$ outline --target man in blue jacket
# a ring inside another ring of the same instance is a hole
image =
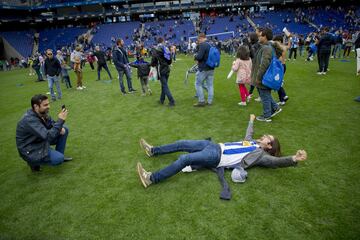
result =
[[[123,81],[123,77],[124,73],[126,75],[129,92],[130,93],[132,93],[136,91],[132,86],[131,74],[130,69],[128,57],[126,50],[124,48],[124,42],[122,39],[118,39],[112,53],[113,57],[113,61],[116,68],[118,72],[119,76],[120,89],[123,95],[127,94],[126,93]]]
[[[200,33],[198,37],[198,51],[194,58],[198,63],[198,70],[196,74],[196,83],[195,81],[196,94],[198,98],[198,102],[193,107],[203,107],[206,105],[204,96],[203,87],[206,81],[205,87],[206,85],[208,92],[208,99],[207,104],[212,105],[214,94],[213,82],[214,80],[214,68],[212,68],[206,64],[211,46],[206,41],[207,39],[205,33]]]
[[[31,104],[32,109],[28,110],[17,124],[16,133],[16,143],[19,154],[27,163],[30,167],[32,171],[40,171],[40,165],[48,164],[53,165],[57,165],[63,162],[73,160],[69,157],[64,157],[66,142],[69,130],[63,126],[68,114],[67,109],[63,108],[58,115],[58,120],[56,121],[52,120],[48,114],[50,107],[49,101],[46,95],[39,94],[32,97]],[[54,151],[49,145],[57,145]]]

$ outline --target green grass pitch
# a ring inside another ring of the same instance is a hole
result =
[[[238,106],[239,93],[234,79],[226,80],[233,58],[223,53],[221,65],[215,72],[215,97],[213,106],[198,109],[191,106],[195,102],[194,75],[190,76],[188,85],[184,85],[185,71],[194,63],[191,57],[179,55],[171,70],[169,85],[177,104],[174,108],[158,105],[161,84],[154,82],[150,83],[154,95],[145,97],[140,96],[140,84],[133,70],[133,83],[138,92],[132,95],[121,96],[118,81],[114,80],[110,83],[95,81],[98,75],[86,65],[84,72],[84,84],[88,89],[81,91],[66,89],[62,83],[63,99],[51,104],[50,116],[56,117],[61,105],[65,103],[69,111],[67,123],[70,129],[66,154],[73,157],[74,161],[55,167],[43,167],[40,173],[33,174],[25,163],[18,155],[15,144],[16,123],[30,106],[30,99],[35,93],[48,93],[47,82],[37,83],[34,76],[28,76],[28,70],[18,70],[0,73],[0,103],[1,115],[0,160],[0,239],[316,239],[360,239],[360,103],[352,100],[360,94],[360,77],[355,76],[356,63],[354,56],[347,62],[331,59],[329,73],[325,76],[316,76],[317,62],[305,63],[303,58],[288,62],[285,78],[285,88],[290,99],[279,115],[274,118],[272,123],[255,122],[255,137],[268,133],[277,136],[281,142],[283,155],[293,155],[299,148],[308,151],[308,160],[295,168],[273,169],[256,168],[249,170],[249,177],[245,184],[229,183],[234,197],[229,201],[219,200],[220,185],[216,175],[210,171],[201,171],[189,174],[180,173],[164,182],[143,189],[136,172],[136,163],[140,160],[146,170],[153,171],[163,167],[175,160],[179,154],[172,154],[154,158],[147,158],[137,142],[142,136],[155,146],[181,139],[202,139],[210,137],[217,142],[242,140],[250,113],[262,114],[262,104],[252,101],[245,107]],[[73,72],[69,75],[75,87],[75,76]],[[113,76],[117,76],[114,66],[110,66]],[[226,178],[230,182],[230,172],[226,172]],[[104,70],[101,78],[108,78]]]

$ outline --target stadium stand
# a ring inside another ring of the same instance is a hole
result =
[[[74,43],[76,38],[80,35],[85,33],[89,30],[88,29],[83,27],[69,27],[71,28],[53,29],[49,29],[40,31],[40,36],[39,51],[42,52],[46,50],[47,48],[54,49],[58,49],[62,47],[62,46],[66,46],[72,43]]]
[[[32,54],[33,42],[33,38],[34,32],[30,31],[20,31],[16,32],[0,32],[0,36],[2,37],[12,46],[23,56],[28,56]]]

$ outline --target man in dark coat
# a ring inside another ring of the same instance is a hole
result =
[[[130,69],[128,57],[127,53],[124,47],[124,42],[121,38],[116,41],[116,45],[112,53],[113,57],[113,61],[116,68],[118,72],[119,76],[120,89],[123,95],[127,94],[126,93],[125,88],[123,81],[123,77],[124,73],[126,75],[129,93],[132,93],[136,91],[132,86],[131,74]]]
[[[63,108],[58,115],[58,120],[56,121],[52,120],[48,114],[50,107],[49,101],[46,95],[39,94],[32,97],[31,102],[32,109],[28,110],[17,124],[16,133],[16,143],[19,154],[27,163],[30,167],[32,171],[40,171],[40,165],[48,164],[53,165],[57,165],[63,162],[73,160],[69,157],[64,157],[64,153],[66,145],[66,142],[69,130],[63,125],[67,117],[68,113],[67,109]],[[49,146],[51,145],[56,145],[55,151]]]

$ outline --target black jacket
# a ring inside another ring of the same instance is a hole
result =
[[[144,61],[138,61],[138,60],[129,64],[132,67],[137,68],[137,72],[138,78],[145,77],[147,77],[149,75],[150,69],[150,64],[148,62]]]
[[[61,72],[61,66],[59,60],[57,58],[53,57],[54,58],[47,58],[44,65],[45,75],[54,76],[56,75],[57,77]]]
[[[97,51],[93,54],[97,59],[97,61],[99,65],[105,65],[106,63],[106,55],[104,51]]]
[[[355,41],[355,49],[360,48],[360,34],[359,32],[357,39]]]
[[[214,68],[209,67],[206,63],[206,62],[208,58],[209,52],[211,47],[209,43],[205,42],[202,42],[198,47],[198,51],[194,58],[194,59],[198,61],[199,71],[205,71],[214,70]]]
[[[40,118],[37,113],[30,109],[24,115],[17,125],[16,132],[16,143],[19,154],[23,159],[31,164],[35,164],[41,161],[48,161],[49,159],[48,152],[50,144],[55,143],[65,122],[61,119],[55,122],[49,116],[45,121]]]
[[[156,48],[152,50],[152,55],[151,66],[156,67],[158,72],[159,78],[163,75],[169,75],[170,71],[170,69],[169,64],[170,66],[172,62],[171,57],[169,61],[164,56],[163,45],[159,44]]]
[[[125,50],[126,49],[124,49],[120,47],[115,47],[112,53],[113,57],[113,61],[115,66],[118,71],[125,71],[126,67],[126,66],[129,62],[127,54]]]
[[[324,33],[320,38],[318,45],[318,52],[330,52],[331,50],[331,45],[335,44],[335,43],[334,39],[330,33]]]

